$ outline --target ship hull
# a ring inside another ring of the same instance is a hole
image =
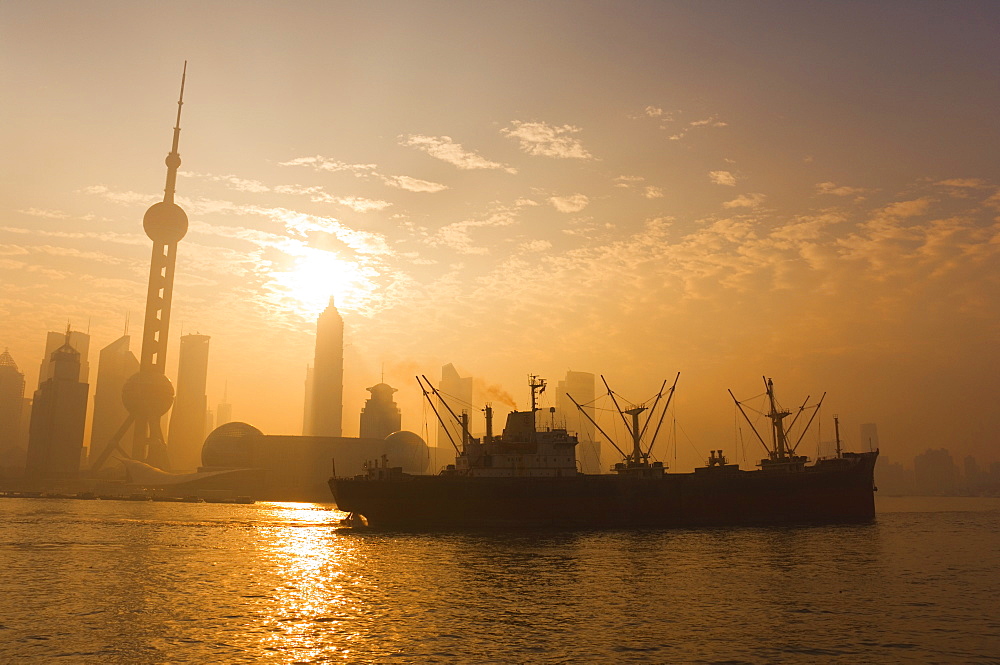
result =
[[[862,522],[874,519],[873,472],[877,451],[793,471],[704,469],[694,472],[645,477],[621,475],[584,475],[542,478],[522,477],[489,478],[458,475],[332,478],[329,484],[339,509],[364,516],[370,527],[404,529],[544,527],[555,528],[656,528],[809,523]]]

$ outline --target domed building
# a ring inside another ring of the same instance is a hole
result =
[[[382,446],[383,452],[391,466],[402,466],[404,473],[417,474],[426,473],[430,463],[430,452],[428,446],[419,435],[410,431],[397,431],[385,438]]]

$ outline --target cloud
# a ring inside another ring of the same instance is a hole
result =
[[[121,192],[114,192],[104,185],[93,185],[77,190],[80,193],[95,195],[112,202],[124,205],[136,205],[138,204],[151,205],[156,202],[162,200],[162,195],[147,194],[143,194],[131,191]]]
[[[33,208],[34,207],[23,210],[18,210],[18,212],[24,214],[32,216],[54,219],[65,219],[69,217],[68,213],[56,210],[48,210]]]
[[[583,194],[579,193],[560,197],[558,196],[550,197],[549,201],[556,210],[565,213],[574,213],[583,210],[589,203],[589,198]]]
[[[615,187],[626,188],[630,188],[634,185],[644,182],[644,178],[640,176],[621,175],[614,178]]]
[[[552,248],[552,243],[547,240],[537,239],[524,243],[520,246],[523,251],[530,252],[543,252]]]
[[[446,136],[435,137],[422,135],[410,135],[404,138],[400,136],[400,144],[420,150],[431,156],[464,170],[495,169],[503,170],[511,174],[517,174],[517,169],[498,162],[491,161],[474,152],[464,149],[462,145],[453,141],[450,137]]]
[[[513,225],[517,220],[516,209],[501,206],[492,211],[483,219],[464,220],[459,222],[455,222],[442,227],[432,236],[425,241],[431,246],[441,246],[449,248],[460,254],[473,255],[486,255],[490,253],[488,246],[475,245],[470,234],[471,230],[494,227],[504,227]]]
[[[319,155],[312,157],[302,157],[278,163],[279,166],[307,166],[319,171],[339,172],[344,171],[353,173],[356,175],[362,175],[373,172],[377,169],[377,165],[373,164],[349,164],[341,161],[329,159]]]
[[[649,185],[651,186],[646,186],[643,192],[643,196],[648,199],[652,199],[661,198],[664,196],[662,188],[655,186]]]
[[[727,127],[728,123],[718,120],[718,115],[713,115],[705,119],[693,121],[686,124],[677,132],[669,137],[670,140],[680,140],[693,129],[705,127]]]
[[[425,193],[434,193],[448,189],[447,185],[405,176],[385,176],[381,178],[387,185],[412,192]]]
[[[181,171],[180,175],[191,178],[195,178],[213,182],[221,182],[230,188],[239,191],[255,193],[263,193],[271,191],[271,188],[257,180],[243,179],[231,174],[223,175],[219,175],[185,171]]]
[[[724,208],[737,208],[741,207],[754,208],[758,208],[765,200],[765,195],[760,193],[741,194],[737,198],[722,204]]]
[[[542,122],[525,122],[516,120],[511,122],[511,127],[502,129],[501,134],[518,140],[523,151],[532,155],[576,159],[593,159],[592,155],[584,148],[580,141],[572,135],[581,131],[579,127],[569,125],[555,126]]]
[[[864,195],[873,190],[857,187],[843,186],[839,186],[832,182],[817,183],[816,188],[819,193],[845,197],[853,196],[859,201],[864,199]]]
[[[961,188],[973,188],[975,189],[987,187],[986,182],[981,179],[975,178],[966,178],[964,179],[950,179],[937,182],[936,185],[943,186]]]
[[[419,179],[403,175],[387,175],[379,173],[375,164],[349,164],[318,155],[314,157],[302,157],[278,163],[282,166],[306,166],[318,171],[341,172],[351,172],[357,177],[369,178],[373,177],[378,179],[388,186],[413,192],[432,193],[448,189],[447,185]],[[337,202],[343,203],[344,199],[336,199]]]
[[[728,186],[735,186],[737,181],[736,177],[730,171],[718,171],[709,171],[709,177],[712,182],[716,184]]]

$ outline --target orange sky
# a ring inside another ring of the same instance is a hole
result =
[[[773,376],[787,406],[828,391],[821,436],[831,437],[833,412],[855,446],[860,422],[878,423],[883,452],[895,460],[941,445],[984,462],[997,461],[1000,196],[999,11],[994,3],[680,3],[664,2],[300,3],[70,3],[13,1],[0,5],[0,114],[0,339],[34,384],[47,330],[91,328],[94,373],[98,350],[119,336],[129,311],[136,354],[151,246],[140,225],[145,207],[161,197],[181,64],[189,61],[177,192],[192,224],[179,248],[168,365],[174,375],[181,331],[211,335],[209,404],[217,404],[226,380],[235,416],[271,433],[299,433],[305,365],[311,361],[314,319],[333,293],[346,322],[345,432],[356,433],[360,405],[383,371],[404,411],[404,427],[420,432],[426,417],[413,374],[437,377],[444,362],[510,393],[524,407],[528,372],[557,381],[569,369],[605,374],[616,389],[639,402],[677,372],[678,467],[690,467],[716,448],[734,449],[734,413],[726,388],[742,397],[761,393],[760,375]]]

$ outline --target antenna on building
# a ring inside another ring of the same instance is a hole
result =
[[[123,336],[127,336],[128,334],[130,312],[127,309],[126,314],[124,328]]]

